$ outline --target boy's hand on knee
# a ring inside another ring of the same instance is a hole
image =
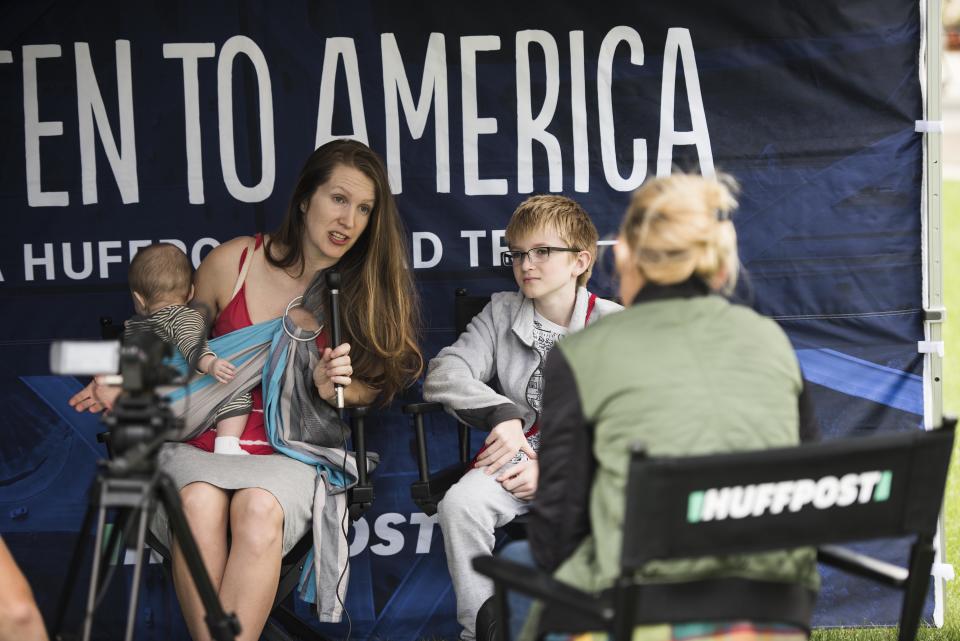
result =
[[[485,441],[485,449],[476,460],[476,466],[483,469],[486,474],[491,475],[495,473],[514,458],[520,450],[525,452],[530,459],[536,459],[537,455],[524,436],[522,422],[518,419],[512,419],[500,423],[491,430],[490,434]]]
[[[517,464],[505,473],[498,476],[496,480],[501,483],[502,487],[513,494],[517,498],[521,500],[529,500],[533,498],[536,492],[538,484],[539,469],[537,460],[528,460]]]

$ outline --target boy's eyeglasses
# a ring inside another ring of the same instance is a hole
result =
[[[535,247],[525,251],[512,250],[502,252],[501,257],[502,266],[509,267],[515,264],[522,265],[524,257],[528,258],[532,264],[540,264],[546,262],[549,258],[552,252],[570,252],[577,253],[582,250],[573,248],[561,247]]]

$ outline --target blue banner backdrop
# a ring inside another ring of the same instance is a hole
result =
[[[737,225],[747,277],[738,295],[782,323],[797,347],[828,436],[917,428],[921,421],[921,218],[922,143],[913,123],[922,116],[918,63],[921,37],[918,2],[903,0],[745,4],[729,0],[597,5],[487,1],[476,7],[409,2],[168,2],[7,2],[0,10],[0,196],[5,233],[0,238],[0,371],[5,419],[0,448],[0,528],[30,577],[45,613],[50,613],[101,447],[94,441],[97,419],[74,414],[64,402],[80,383],[48,375],[47,356],[51,339],[97,336],[99,315],[122,319],[132,312],[125,285],[126,267],[137,248],[156,241],[177,242],[196,263],[219,241],[277,226],[301,162],[318,143],[346,135],[366,141],[387,158],[394,190],[411,236],[413,265],[423,297],[427,356],[453,340],[452,295],[457,286],[483,294],[514,287],[510,274],[497,267],[503,229],[514,207],[531,192],[562,192],[582,202],[605,238],[612,238],[631,191],[646,177],[679,170],[732,173],[743,186]],[[376,475],[377,502],[356,529],[349,606],[355,638],[453,638],[457,629],[437,522],[416,511],[406,489],[415,476],[409,426],[395,407],[376,418],[370,445],[384,456]],[[893,623],[897,595],[826,573],[817,624]],[[141,609],[138,638],[185,638],[170,583],[153,567]],[[439,416],[430,423],[432,460],[439,464],[455,456],[453,423]],[[608,256],[603,256],[590,287],[602,294],[613,292]],[[902,563],[907,548],[893,541],[882,551]],[[106,615],[104,630],[119,624]]]

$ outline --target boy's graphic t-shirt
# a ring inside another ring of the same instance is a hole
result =
[[[547,356],[558,340],[568,333],[568,328],[556,324],[535,311],[533,322],[533,347],[540,356],[540,364],[535,370],[528,383],[526,394],[526,398],[529,404],[539,415],[542,407],[543,383],[543,368]],[[528,433],[528,442],[535,451],[539,450],[540,436],[538,430],[532,430],[533,434]],[[518,460],[526,460],[526,455],[522,451],[518,455]]]

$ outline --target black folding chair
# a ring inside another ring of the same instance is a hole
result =
[[[431,413],[443,411],[443,405],[435,402],[418,402],[404,405],[401,411],[412,416],[415,433],[415,444],[418,469],[418,480],[411,484],[411,496],[415,504],[427,515],[436,514],[438,505],[446,492],[466,471],[471,460],[470,451],[470,427],[462,422],[458,423],[458,461],[432,474],[429,466],[427,436],[424,424],[424,416]],[[454,298],[454,320],[457,337],[465,331],[469,323],[483,308],[490,300],[490,296],[470,296],[465,289],[457,289]]]
[[[313,545],[312,531],[308,531],[282,559],[278,587],[270,615],[261,637],[267,641],[290,641],[294,639],[309,641],[326,641],[326,639],[294,614],[292,598]],[[349,517],[352,522],[358,520],[374,501],[374,487],[368,477],[367,466],[368,461],[365,437],[366,431],[365,420],[372,408],[364,406],[347,409],[350,420],[352,444],[356,453],[358,473],[358,483],[348,491],[347,497]],[[148,530],[146,539],[148,546],[160,556],[169,575],[171,552]],[[100,317],[101,338],[105,340],[117,340],[122,335],[123,327],[114,325],[111,317]],[[106,445],[108,456],[113,457],[109,432],[100,432],[96,439]]]
[[[471,458],[470,444],[471,440],[471,429],[467,424],[458,421],[458,449],[456,462],[431,473],[428,455],[428,438],[424,423],[424,415],[443,411],[442,404],[434,402],[416,402],[404,405],[401,411],[412,416],[415,435],[415,453],[418,469],[418,479],[411,484],[410,491],[414,503],[427,515],[437,514],[437,507],[446,493],[469,469]],[[490,301],[490,296],[470,296],[466,289],[459,288],[455,291],[454,304],[454,326],[457,337],[466,331],[468,324]],[[487,641],[495,624],[491,602],[487,601],[478,612],[476,630],[478,640]],[[522,514],[501,528],[511,540],[526,538],[527,514]],[[495,380],[489,382],[495,386],[499,383]]]
[[[758,552],[817,545],[820,562],[904,591],[898,639],[907,641],[915,638],[929,584],[935,535],[954,438],[955,419],[944,419],[942,430],[846,439],[782,449],[684,458],[649,458],[641,444],[634,448],[630,464],[619,578],[613,587],[596,596],[559,582],[544,572],[496,558],[475,558],[473,567],[494,580],[501,632],[508,638],[506,592],[509,588],[532,595],[546,603],[539,632],[609,631],[615,640],[628,641],[635,625],[671,622],[745,620],[789,623],[809,629],[814,598],[807,590],[792,584],[725,578],[670,584],[640,583],[634,573],[650,561]],[[904,568],[832,545],[843,542],[914,536],[908,567]],[[735,514],[727,502],[737,487],[769,498],[753,503],[751,513]],[[783,493],[774,502],[770,491]]]

